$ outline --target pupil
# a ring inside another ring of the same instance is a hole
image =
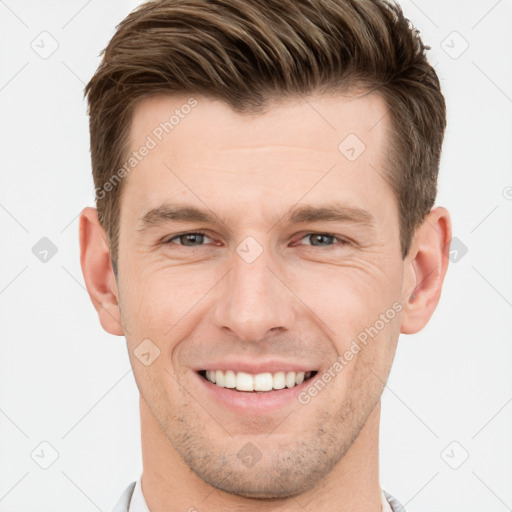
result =
[[[188,245],[198,245],[197,241],[198,242],[202,241],[201,237],[205,236],[201,234],[187,234],[189,235],[184,235],[185,239],[192,242],[192,243]],[[196,244],[193,243],[196,242]]]
[[[322,242],[321,238],[322,240],[323,238],[325,243],[325,239],[331,239],[334,237],[325,235],[322,234],[318,234],[320,235],[313,235],[313,240],[320,240],[320,244]],[[314,243],[313,245],[315,245]]]

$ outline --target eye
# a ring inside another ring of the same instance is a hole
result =
[[[187,247],[193,247],[203,245],[202,242],[204,242],[205,237],[209,238],[205,232],[199,231],[194,232],[189,232],[177,235],[161,243],[170,244],[181,245]],[[179,240],[179,243],[174,242],[175,240]]]
[[[349,244],[347,240],[343,239],[331,234],[327,233],[309,233],[305,235],[299,240],[309,239],[311,243],[304,245],[310,245],[314,247],[329,247],[337,244],[332,243],[327,242],[338,241],[341,246]]]
[[[162,242],[164,244],[180,245],[184,247],[196,247],[204,245],[205,239],[213,240],[204,231],[198,230],[200,231],[188,232],[176,235]],[[302,244],[300,245],[309,245],[315,247],[329,247],[337,245],[342,246],[350,244],[350,242],[344,239],[328,233],[322,233],[312,232],[302,236],[299,240],[309,239],[310,243]]]

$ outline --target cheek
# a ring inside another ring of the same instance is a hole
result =
[[[178,267],[172,268],[157,268],[150,264],[137,270],[130,276],[128,285],[123,288],[123,304],[130,313],[130,318],[140,324],[150,323],[155,326],[165,324],[170,325],[194,306],[206,293],[211,286],[212,277],[202,272]]]
[[[364,262],[352,261],[342,265],[323,267],[318,266],[316,271],[304,268],[304,272],[296,271],[293,278],[294,282],[293,289],[296,294],[325,324],[335,336],[355,335],[358,331],[375,322],[381,313],[385,313],[401,296],[401,284],[399,267],[392,268],[381,265],[377,266]]]
[[[150,352],[158,353],[158,358],[150,365],[164,372],[166,368],[171,373],[176,373],[172,366],[172,355],[179,346],[180,341],[186,339],[197,326],[205,315],[206,301],[203,300],[215,282],[214,276],[199,272],[185,271],[179,268],[167,269],[156,269],[148,267],[144,270],[134,274],[138,279],[132,279],[121,290],[121,303],[122,322],[125,329],[125,334],[131,355],[145,351],[143,343],[147,343]],[[141,365],[134,359],[135,366]],[[141,377],[144,372],[144,367],[141,371]]]

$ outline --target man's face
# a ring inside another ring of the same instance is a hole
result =
[[[285,497],[305,491],[324,478],[344,456],[378,402],[393,359],[402,319],[396,306],[405,300],[407,285],[400,250],[397,199],[383,178],[389,126],[384,101],[376,95],[346,97],[339,95],[278,103],[263,115],[239,115],[224,104],[198,97],[194,109],[181,109],[189,97],[155,97],[141,101],[134,113],[130,142],[132,152],[148,142],[148,135],[157,143],[127,177],[121,203],[118,291],[121,313],[134,373],[144,404],[178,454],[198,476],[215,487],[250,497]],[[238,372],[269,376],[240,376],[239,385],[281,385],[284,371],[285,389],[256,392],[221,387],[207,380],[204,371],[233,371],[224,377],[230,386]],[[142,217],[161,206],[196,208],[213,217],[212,221],[154,213]],[[338,207],[343,215],[336,219],[292,215],[305,207],[320,209]],[[186,113],[168,134],[156,128],[177,109]],[[372,334],[349,362],[344,355],[367,328]],[[313,377],[292,388],[293,372],[298,383],[302,372],[312,372]],[[312,393],[311,386],[330,371],[331,378]],[[341,367],[335,364],[339,355],[344,362]]]

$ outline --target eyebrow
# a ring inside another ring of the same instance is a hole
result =
[[[361,208],[338,203],[330,203],[322,206],[304,205],[292,209],[273,225],[283,223],[292,224],[322,222],[337,222],[352,223],[371,228],[375,228],[375,219],[371,213]],[[154,226],[169,222],[227,224],[212,212],[188,205],[165,203],[150,210],[140,217],[140,221],[137,230],[145,231]]]

